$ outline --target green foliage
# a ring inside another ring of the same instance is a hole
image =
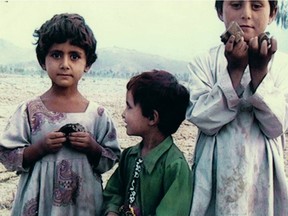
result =
[[[279,2],[278,11],[278,13],[276,17],[276,23],[279,27],[280,26],[285,29],[288,29],[288,0],[283,0]]]

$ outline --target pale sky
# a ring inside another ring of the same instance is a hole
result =
[[[66,12],[71,13],[78,13],[84,17],[87,23],[93,31],[98,42],[97,48],[118,47],[137,50],[138,51],[181,60],[189,60],[197,52],[210,47],[220,42],[220,35],[224,30],[224,25],[218,18],[214,6],[214,0],[105,0],[17,0],[0,0],[0,38],[13,42],[16,46],[33,48],[34,39],[32,35],[35,29],[40,27],[45,21],[51,18],[54,14]]]

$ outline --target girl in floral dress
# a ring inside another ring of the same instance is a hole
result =
[[[95,102],[87,100],[78,90],[78,83],[85,72],[87,72],[96,59],[96,40],[91,30],[87,25],[83,17],[77,14],[59,14],[44,23],[39,30],[35,30],[34,36],[38,39],[36,43],[36,51],[39,64],[46,71],[51,81],[51,87],[43,94],[20,104],[9,120],[0,140],[0,160],[8,170],[16,171],[21,175],[16,196],[13,205],[12,216],[27,216],[38,215],[42,216],[79,215],[91,216],[100,215],[102,203],[102,185],[101,174],[112,168],[119,158],[120,150],[117,140],[115,127],[106,110]]]

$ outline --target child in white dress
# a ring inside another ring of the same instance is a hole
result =
[[[277,10],[277,1],[262,0],[258,1],[243,0],[237,1],[215,1],[219,19],[224,22],[225,28],[229,27],[231,22],[238,23],[244,34],[238,43],[232,34],[226,43],[211,49],[207,54],[195,57],[188,66],[191,72],[190,93],[190,106],[187,111],[187,118],[199,128],[199,134],[196,145],[193,169],[194,187],[191,216],[212,215],[210,216],[242,215],[257,216],[261,215],[280,216],[288,215],[288,187],[284,169],[283,149],[285,142],[285,132],[288,126],[288,55],[277,51],[277,42],[274,38],[258,42],[258,36],[264,32],[268,24],[274,20]]]

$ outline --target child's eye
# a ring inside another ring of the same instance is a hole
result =
[[[72,53],[70,56],[71,60],[77,60],[81,57],[76,53]]]
[[[51,55],[52,58],[59,59],[61,56],[62,55],[58,52],[52,52]]]
[[[126,110],[131,109],[131,107],[129,103],[127,101],[126,103]]]
[[[230,3],[231,5],[234,9],[239,9],[241,6],[241,2],[235,1],[233,1]]]
[[[257,10],[261,8],[262,6],[262,4],[258,2],[254,2],[252,5],[252,8],[255,10]]]

